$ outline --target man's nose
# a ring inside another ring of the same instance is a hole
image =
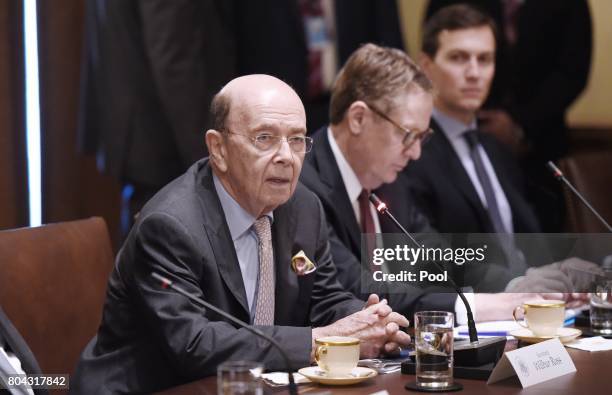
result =
[[[275,161],[289,163],[293,161],[295,154],[291,148],[287,139],[287,138],[283,137],[279,142],[275,156]]]
[[[421,149],[422,149],[420,140],[416,140],[410,147],[406,149],[406,156],[411,160],[417,160],[420,158],[421,154]]]
[[[478,60],[476,57],[471,57],[466,66],[467,67],[466,72],[466,76],[469,78],[477,78],[480,76],[481,70]]]

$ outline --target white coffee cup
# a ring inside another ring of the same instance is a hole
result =
[[[557,334],[558,329],[563,326],[565,317],[565,302],[558,300],[539,300],[525,302],[520,306],[516,307],[513,312],[514,320],[520,325],[531,330],[535,336],[553,336]],[[520,322],[516,314],[518,310],[523,310],[524,319]]]
[[[357,365],[360,353],[360,340],[352,337],[336,336],[329,336],[315,339],[316,348],[315,353],[315,360],[320,368],[330,376],[341,376],[350,374]]]

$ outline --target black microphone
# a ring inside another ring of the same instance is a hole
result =
[[[554,177],[562,182],[571,190],[574,195],[578,197],[581,202],[588,208],[610,233],[612,233],[612,228],[605,220],[597,211],[569,181],[565,177],[562,172],[552,161],[547,161],[546,165],[551,171]]]
[[[480,340],[478,338],[476,327],[471,308],[462,290],[457,285],[452,278],[448,277],[448,281],[452,286],[465,306],[468,320],[468,331],[470,340],[469,344],[454,346],[455,358],[459,364],[466,366],[473,366],[482,365],[497,361],[503,352],[506,341],[506,337],[493,337]],[[399,222],[391,213],[385,203],[380,200],[374,193],[370,193],[369,199],[374,205],[376,209],[380,214],[388,216],[397,227],[419,248],[422,247],[416,240]],[[436,267],[441,272],[445,271],[436,261],[432,261]]]
[[[293,376],[293,371],[288,357],[286,353],[277,341],[262,332],[256,328],[211,304],[198,297],[191,294],[175,284],[169,279],[153,271],[150,275],[156,280],[160,281],[163,288],[170,288],[194,302],[203,306],[213,311],[234,323],[256,335],[266,340],[276,348],[278,349],[285,362],[289,381],[289,391],[290,395],[297,395],[297,388]]]

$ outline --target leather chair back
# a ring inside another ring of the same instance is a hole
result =
[[[560,162],[560,166],[566,177],[603,217],[608,223],[612,225],[612,150],[579,153],[565,158]],[[578,233],[607,233],[606,229],[590,211],[564,186],[567,207],[568,231]]]
[[[8,316],[30,347],[37,359],[43,373],[48,374],[72,373],[80,355],[86,344],[96,333],[100,322],[108,278],[113,264],[113,254],[106,225],[101,217],[54,224],[39,227],[0,231],[0,303]]]

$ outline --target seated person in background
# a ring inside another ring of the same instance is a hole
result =
[[[284,369],[283,359],[273,346],[169,289],[162,289],[150,274],[155,271],[171,279],[187,291],[254,325],[277,340],[287,351],[293,368],[308,366],[313,360],[314,338],[330,335],[343,335],[361,338],[361,356],[373,357],[409,343],[410,337],[398,329],[409,322],[373,294],[365,304],[345,291],[338,282],[327,239],[327,225],[319,199],[297,183],[304,157],[312,142],[306,135],[304,108],[296,93],[282,81],[267,75],[252,75],[231,80],[215,97],[211,106],[214,129],[207,131],[205,140],[211,157],[195,163],[185,174],[168,185],[145,205],[117,258],[117,262],[110,279],[101,327],[83,353],[71,386],[72,392],[85,394],[134,392],[147,393],[215,374],[218,364],[226,360],[261,360],[268,369]],[[292,256],[301,251],[316,265],[316,270],[307,274],[298,273],[291,265]]]
[[[417,205],[428,218],[433,227],[442,233],[494,233],[500,236],[500,244],[509,243],[508,249],[516,251],[513,233],[535,233],[541,231],[536,216],[525,197],[524,183],[518,163],[506,147],[489,134],[480,132],[477,115],[489,94],[495,70],[497,28],[492,18],[468,5],[453,5],[440,10],[427,20],[423,33],[421,66],[437,89],[431,124],[434,133],[422,153],[421,159],[404,171],[408,178],[408,184]],[[508,255],[506,271],[510,278],[524,274],[528,265],[520,252],[512,258]],[[559,275],[559,268],[567,275],[571,265],[590,265],[573,260],[530,271],[541,276]],[[572,292],[571,284],[565,291]]]
[[[7,388],[8,375],[23,374],[42,374],[40,368],[34,356],[26,343],[4,312],[0,306],[0,393],[5,393],[1,388]],[[9,390],[8,393],[15,394],[28,394],[45,395],[49,392],[45,389],[38,389],[33,391],[29,386],[21,385],[16,388]]]
[[[442,9],[429,19],[424,28],[421,61],[421,66],[436,87],[437,91],[431,125],[435,132],[427,146],[423,150],[421,160],[406,169],[413,195],[418,205],[430,220],[431,224],[440,232],[491,233],[531,233],[540,231],[536,216],[524,197],[524,184],[517,162],[507,149],[493,137],[478,130],[477,113],[488,96],[495,71],[496,36],[497,28],[490,17],[469,6],[457,5]]]
[[[379,215],[366,197],[373,190],[388,203],[398,220],[411,233],[431,233],[435,232],[426,219],[410,201],[410,195],[400,173],[405,166],[415,166],[411,161],[419,159],[423,142],[427,136],[433,104],[432,84],[420,69],[403,51],[368,44],[355,51],[340,71],[332,88],[330,111],[331,124],[315,133],[313,150],[307,155],[300,181],[318,195],[334,234],[330,239],[334,261],[338,269],[340,282],[349,290],[364,299],[368,296],[361,290],[378,288],[377,293],[384,294],[392,308],[407,315],[425,309],[456,311],[458,323],[467,322],[465,308],[451,288],[442,293],[432,292],[407,284],[396,287],[385,288],[385,284],[374,281],[369,269],[361,270],[361,233],[398,233],[397,228],[387,217]],[[469,294],[477,320],[509,319],[518,300],[540,297],[532,294],[500,294]],[[550,275],[549,281],[563,289],[566,277],[558,272]],[[545,296],[561,298],[561,294]]]
[[[427,20],[440,9],[452,4],[467,3],[490,15],[498,27],[496,56],[497,64],[491,91],[483,108],[478,112],[479,130],[494,136],[521,157],[521,166],[528,180],[527,193],[539,216],[540,226],[547,232],[559,232],[563,230],[565,206],[561,184],[551,176],[544,164],[550,160],[556,161],[568,153],[569,136],[566,118],[569,109],[587,85],[593,50],[593,30],[588,0],[431,0],[427,8],[426,15]]]

